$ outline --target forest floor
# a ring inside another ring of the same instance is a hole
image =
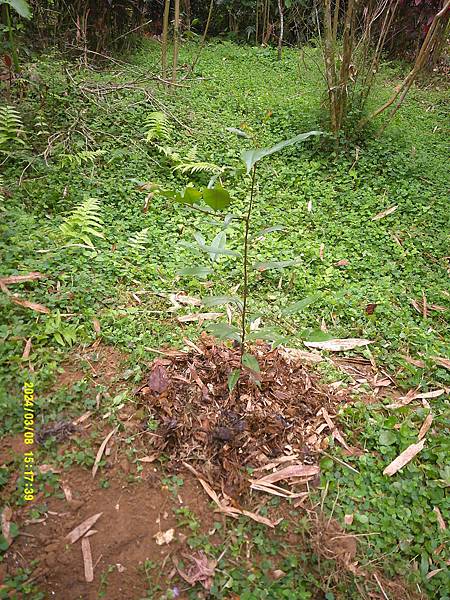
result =
[[[194,74],[171,90],[158,80],[159,45],[148,41],[133,57],[86,69],[51,53],[28,65],[20,87],[7,99],[22,115],[25,142],[12,149],[3,166],[1,213],[2,290],[0,294],[0,490],[2,494],[2,531],[0,545],[0,598],[204,598],[291,598],[295,599],[424,598],[448,599],[449,464],[448,175],[445,129],[447,91],[436,81],[421,82],[383,136],[356,140],[336,152],[318,140],[285,150],[259,168],[251,256],[259,265],[250,282],[250,301],[254,338],[268,325],[284,347],[297,349],[287,357],[260,342],[253,348],[261,363],[260,387],[248,378],[229,396],[226,375],[236,361],[233,348],[201,335],[212,311],[217,322],[236,322],[235,296],[242,278],[238,257],[226,254],[216,261],[194,244],[194,233],[210,241],[226,227],[228,249],[240,250],[237,219],[221,223],[152,192],[146,181],[179,191],[189,182],[205,186],[216,166],[238,167],[240,151],[253,143],[226,130],[243,129],[260,148],[322,126],[322,84],[314,50],[287,50],[281,63],[274,50],[213,42],[205,48]],[[24,381],[33,381],[35,398],[34,501],[26,501],[22,397]],[[95,248],[60,225],[88,198],[96,198],[91,225],[103,238],[84,231]],[[373,343],[344,352],[305,348],[304,343],[334,339],[363,338]],[[402,73],[401,65],[387,65],[371,102],[384,101]],[[391,478],[382,472],[403,450],[420,443],[419,454]],[[233,213],[242,216],[249,183],[243,176],[232,182]],[[70,543],[69,531],[99,512],[93,534]],[[196,52],[195,45],[185,45],[181,63],[189,64]],[[6,278],[35,272],[35,278],[21,283]],[[278,473],[274,486],[260,473]],[[89,551],[93,560],[94,580],[89,583]],[[293,469],[289,478],[278,474],[286,466]]]

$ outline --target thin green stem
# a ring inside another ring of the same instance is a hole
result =
[[[246,325],[248,290],[248,257],[249,235],[251,216],[254,198],[256,175],[256,163],[253,167],[251,189],[250,197],[247,214],[245,218],[244,248],[243,269],[244,280],[243,283],[243,304],[241,318],[241,364],[245,349]]]

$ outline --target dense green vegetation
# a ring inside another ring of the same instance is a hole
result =
[[[79,69],[52,53],[29,65],[33,83],[23,83],[21,103],[14,102],[24,126],[18,142],[13,134],[4,153],[0,232],[3,276],[39,271],[48,277],[9,288],[20,297],[47,306],[51,314],[42,314],[12,303],[6,294],[0,294],[1,433],[20,430],[20,408],[17,399],[29,361],[45,422],[70,409],[71,415],[93,406],[93,399],[81,388],[71,397],[51,396],[47,393],[70,346],[93,342],[96,336],[128,353],[133,377],[139,378],[140,369],[154,355],[147,349],[180,344],[184,336],[194,340],[202,328],[178,323],[176,317],[191,310],[172,311],[166,295],[181,290],[192,296],[231,295],[241,280],[241,262],[234,256],[222,256],[213,273],[202,278],[178,273],[187,267],[209,266],[208,255],[188,245],[197,231],[210,243],[221,226],[141,187],[146,181],[181,190],[189,181],[206,186],[211,175],[203,169],[191,175],[173,167],[193,163],[238,167],[240,151],[253,143],[230,133],[226,128],[242,128],[262,147],[322,126],[323,110],[316,50],[286,51],[282,62],[277,62],[275,49],[242,47],[214,41],[205,48],[193,78],[170,90],[146,78],[159,69],[159,46],[148,42],[129,61],[101,70]],[[448,223],[448,171],[444,129],[445,92],[428,85],[424,90],[417,87],[382,138],[368,135],[349,142],[337,151],[328,136],[286,149],[263,165],[258,174],[258,197],[254,212],[253,232],[278,225],[284,230],[269,233],[251,251],[252,262],[298,260],[294,267],[259,271],[251,282],[250,311],[286,338],[289,346],[302,347],[302,341],[325,337],[360,337],[375,340],[370,348],[375,361],[394,376],[399,385],[424,391],[450,385],[449,372],[432,358],[448,356],[448,313],[430,309],[425,319],[411,304],[412,300],[449,308],[447,287]],[[404,408],[396,412],[384,410],[382,404],[357,404],[343,411],[342,420],[358,444],[372,451],[368,456],[344,458],[360,470],[358,475],[326,459],[322,484],[328,487],[325,505],[336,514],[356,513],[353,531],[378,534],[367,538],[367,561],[388,555],[388,574],[409,574],[432,598],[449,599],[445,586],[448,549],[435,553],[447,534],[439,530],[433,507],[438,506],[447,524],[450,518],[446,488],[450,483],[448,463],[448,404],[444,396],[431,400],[435,432],[417,462],[409,464],[394,481],[381,475],[383,466],[414,441],[427,410]],[[372,102],[383,101],[401,73],[401,65],[386,66]],[[235,179],[230,190],[234,199],[233,212],[241,214],[249,187],[246,178]],[[281,316],[283,309],[300,300],[313,297],[301,312]],[[239,237],[232,220],[227,230],[229,248],[236,251]],[[197,47],[185,44],[179,62],[191,62]],[[163,128],[155,131],[155,111],[166,115]],[[82,230],[88,207],[92,218],[91,230]],[[22,358],[26,339],[33,343],[29,359]],[[396,211],[375,221],[372,217],[395,205]],[[405,355],[424,361],[424,368],[406,362]],[[75,219],[69,216],[82,205],[86,211]],[[428,580],[426,574],[437,568],[445,569]],[[99,319],[100,335],[94,331],[93,319]],[[365,308],[376,303],[373,315]]]

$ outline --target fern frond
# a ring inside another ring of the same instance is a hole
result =
[[[98,199],[92,198],[88,198],[76,207],[60,226],[63,236],[67,241],[79,243],[81,242],[94,249],[95,247],[90,236],[94,236],[100,238],[105,238],[102,232],[103,222],[100,216],[100,204]]]
[[[179,162],[181,163],[174,167],[173,171],[179,171],[184,174],[189,173],[193,174],[203,172],[213,174],[220,174],[223,170],[221,167],[215,164],[206,162]]]
[[[158,141],[163,141],[169,139],[171,132],[171,124],[166,114],[162,112],[152,112],[147,117],[144,123],[146,138],[147,142]]]
[[[173,148],[168,146],[161,146],[156,144],[155,146],[156,150],[174,162],[179,162],[181,159],[180,155],[176,152],[175,152]]]
[[[81,167],[83,164],[88,163],[94,164],[96,158],[100,157],[106,154],[105,150],[98,149],[91,151],[88,150],[84,151],[76,152],[72,154],[61,154],[60,156],[61,166],[74,166]]]
[[[21,117],[17,110],[13,107],[8,105],[0,106],[0,150],[5,151],[14,143],[18,143],[25,145],[24,140],[20,138],[24,133],[23,125]]]
[[[149,242],[149,235],[148,237],[149,228],[146,228],[132,235],[127,242],[127,245],[131,247],[134,251],[146,251],[146,246]]]
[[[185,157],[185,162],[188,163],[192,163],[196,162],[197,156],[197,145],[196,145],[188,151]]]

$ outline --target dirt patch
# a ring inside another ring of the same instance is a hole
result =
[[[79,381],[86,378],[93,380],[98,384],[110,384],[117,376],[120,372],[120,366],[126,359],[126,355],[115,348],[96,342],[87,349],[80,349],[72,354],[67,360],[62,363],[62,367],[63,371],[57,377],[53,388],[54,390],[64,387],[70,387]]]
[[[144,561],[152,561],[158,565],[158,572],[162,573],[166,564],[173,567],[172,557],[192,552],[186,544],[186,531],[178,525],[174,512],[176,508],[187,507],[195,514],[201,516],[201,529],[206,532],[220,518],[213,514],[203,491],[196,481],[188,477],[175,493],[167,489],[156,469],[150,467],[140,483],[128,483],[120,467],[108,480],[110,485],[106,490],[101,487],[98,480],[92,481],[91,473],[80,469],[69,472],[62,477],[64,488],[70,491],[73,498],[69,501],[54,496],[47,503],[45,514],[36,519],[25,521],[25,526],[21,528],[21,534],[6,554],[7,571],[12,574],[20,567],[27,567],[33,559],[39,558],[39,565],[34,573],[39,589],[45,592],[47,598],[74,600],[93,600],[103,596],[109,600],[137,599],[146,597],[148,586],[143,567]],[[72,544],[66,538],[67,534],[86,519],[97,513],[103,513],[92,529],[97,532],[89,538],[94,567],[94,582],[86,583],[80,540]],[[174,528],[174,539],[168,544],[158,545],[155,535]]]
[[[319,451],[327,445],[326,437],[332,424],[328,413],[333,414],[338,406],[349,399],[343,391],[321,383],[317,375],[298,360],[294,360],[284,351],[261,344],[254,347],[253,352],[259,363],[260,373],[245,368],[235,389],[230,394],[228,382],[233,371],[239,368],[240,355],[238,349],[218,344],[205,336],[195,350],[187,354],[176,353],[156,360],[137,394],[140,402],[158,422],[156,434],[150,434],[147,438],[150,451],[167,454],[172,465],[188,460],[217,488],[223,488],[229,496],[237,497],[248,490],[247,468],[258,468],[282,456],[296,454],[303,463],[311,464],[315,462]]]

